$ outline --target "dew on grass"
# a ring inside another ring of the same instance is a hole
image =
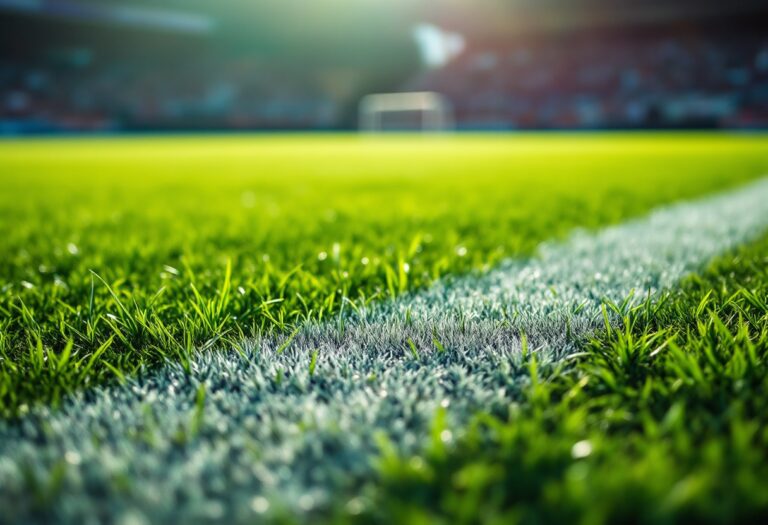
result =
[[[592,444],[587,440],[583,440],[574,444],[571,450],[571,454],[574,459],[581,459],[587,457],[592,453],[593,449]]]
[[[351,515],[358,515],[362,513],[365,509],[365,505],[364,501],[360,498],[354,498],[347,501],[346,508],[347,512]]]
[[[269,501],[265,497],[261,496],[255,496],[251,501],[251,508],[255,513],[259,514],[263,514],[268,511],[270,506]]]
[[[81,455],[74,451],[67,451],[64,456],[65,461],[69,464],[75,466],[81,464]]]

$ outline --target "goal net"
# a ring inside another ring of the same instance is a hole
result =
[[[451,105],[446,98],[437,93],[429,92],[374,94],[365,96],[361,101],[359,108],[359,127],[362,132],[402,131],[417,131],[434,132],[452,130],[454,125]]]

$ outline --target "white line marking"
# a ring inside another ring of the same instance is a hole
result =
[[[756,237],[768,227],[768,179],[738,190],[694,202],[673,205],[636,220],[593,234],[579,233],[563,244],[544,246],[538,258],[522,262],[510,262],[484,276],[459,278],[373,309],[340,325],[307,326],[281,356],[274,353],[281,341],[269,339],[247,343],[244,355],[223,352],[202,354],[193,362],[191,375],[175,364],[118,386],[78,393],[57,412],[39,406],[20,424],[0,423],[0,505],[8,522],[32,520],[33,485],[52,479],[52,471],[63,468],[52,517],[60,522],[83,523],[97,511],[115,521],[189,522],[198,521],[251,522],[255,512],[291,512],[307,519],[345,487],[354,487],[370,478],[375,432],[385,432],[404,453],[413,450],[421,441],[438,406],[445,404],[455,425],[479,408],[503,414],[525,383],[525,372],[518,364],[521,331],[525,332],[532,347],[540,347],[543,357],[555,358],[573,350],[577,338],[600,328],[600,299],[621,301],[635,288],[639,296],[669,287],[716,256]],[[199,413],[194,402],[200,385],[206,385],[205,409]],[[319,359],[313,376],[308,370],[313,348]],[[434,333],[447,351],[436,351]],[[411,355],[410,342],[415,346],[418,358]]]

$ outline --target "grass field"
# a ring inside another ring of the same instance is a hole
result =
[[[657,302],[623,310],[618,327],[609,326],[567,362],[538,364],[534,353],[523,360],[531,379],[502,418],[480,411],[453,448],[434,440],[413,456],[401,457],[387,444],[379,464],[385,488],[372,491],[368,519],[382,523],[404,522],[447,523],[485,521],[497,523],[763,523],[768,517],[768,311],[768,237],[715,261],[699,276],[692,277]]]
[[[658,207],[738,187],[768,173],[768,138],[758,135],[622,134],[364,138],[348,136],[214,137],[31,140],[0,142],[0,350],[0,408],[5,419],[30,414],[45,429],[49,405],[57,409],[73,393],[82,402],[97,385],[125,383],[162,366],[180,366],[180,374],[200,374],[200,355],[223,353],[252,338],[281,355],[296,337],[308,351],[289,350],[282,366],[253,357],[243,369],[252,371],[255,389],[293,388],[345,404],[340,392],[356,393],[354,383],[348,386],[301,327],[333,326],[339,346],[356,332],[338,322],[391,299],[470,274],[477,280],[505,261],[530,258],[542,242],[561,242],[579,228],[593,232],[641,216]],[[572,359],[542,360],[523,343],[511,365],[506,393],[493,397],[497,409],[482,414],[477,405],[497,384],[480,382],[450,405],[461,415],[442,416],[438,398],[413,409],[434,415],[431,434],[419,435],[422,416],[399,438],[369,430],[359,460],[374,467],[373,474],[358,474],[356,494],[344,483],[322,498],[325,519],[391,522],[582,522],[729,521],[766,515],[768,498],[760,482],[768,466],[768,435],[763,431],[766,337],[766,243],[761,241],[721,261],[664,298],[650,297],[643,308],[617,307],[601,328],[567,344]],[[84,518],[72,508],[60,511],[70,491],[83,506],[94,493],[69,471],[90,468],[87,461],[62,461],[57,427],[38,432],[41,464],[16,472],[10,461],[0,471],[9,488],[4,505],[33,493],[18,520]],[[194,432],[154,435],[164,462],[226,439],[207,429],[205,380],[191,400]],[[441,352],[479,351],[499,343],[498,330],[510,330],[519,346],[522,327],[490,324],[481,348],[445,325],[433,325],[428,337]],[[409,307],[397,358],[381,350],[393,371],[424,352],[420,334],[410,331]],[[260,494],[244,505],[258,514],[269,508],[273,519],[303,520]],[[0,428],[0,460],[7,442],[30,438],[10,420]],[[661,257],[654,265],[640,253],[624,267],[665,276]],[[698,267],[697,258],[691,260],[657,282],[665,286]],[[482,333],[487,309],[465,308],[470,324]],[[650,229],[648,246],[682,250],[698,237],[656,245]],[[744,224],[763,224],[759,208],[743,207]],[[464,374],[490,365],[459,360],[449,362]],[[227,510],[218,516],[247,523],[253,516]],[[710,231],[736,238],[736,228],[718,230],[714,219]],[[428,359],[418,367],[419,375],[436,370]],[[400,383],[376,361],[378,375]],[[105,505],[103,515],[132,508]],[[104,461],[102,449],[91,451],[94,464]],[[135,477],[119,481],[130,495]],[[128,446],[105,443],[113,455]],[[299,414],[285,408],[286,421],[304,417]],[[347,402],[372,403],[362,393]],[[147,518],[173,522],[173,513]],[[292,435],[276,421],[275,432]],[[109,498],[121,499],[119,486]]]

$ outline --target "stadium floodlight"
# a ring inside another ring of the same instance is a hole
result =
[[[447,131],[453,129],[454,125],[453,112],[450,102],[442,95],[432,92],[412,92],[406,93],[372,94],[364,97],[361,101],[359,107],[359,129],[364,132],[372,132],[414,130],[429,132]]]

